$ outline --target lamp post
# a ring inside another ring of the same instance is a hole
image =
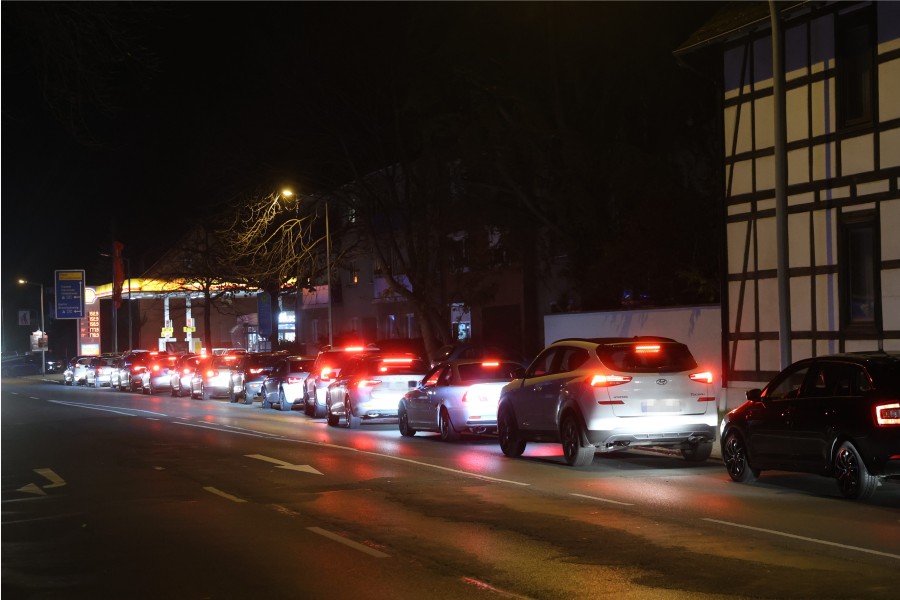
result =
[[[33,285],[40,287],[40,302],[41,324],[41,335],[39,341],[39,347],[41,351],[41,357],[42,375],[46,375],[46,348],[43,348],[43,338],[45,334],[44,305],[44,287],[43,283],[34,283],[23,279],[19,279],[18,284]]]
[[[331,274],[331,243],[329,219],[328,202],[325,200],[325,226],[326,230],[325,234],[326,250],[326,272],[328,288],[328,340],[329,346],[333,345],[333,309],[332,296],[333,292]],[[299,339],[299,332],[297,329],[299,315],[299,311],[295,309],[295,339]],[[295,195],[290,189],[286,189],[281,192],[286,198]],[[300,293],[299,273],[298,272],[297,289],[297,293]],[[299,303],[297,308],[299,309]]]

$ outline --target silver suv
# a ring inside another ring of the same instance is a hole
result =
[[[717,413],[711,372],[699,369],[687,346],[669,338],[642,336],[630,338],[563,339],[553,343],[541,352],[527,369],[516,373],[517,378],[502,388],[498,409],[498,434],[502,452],[509,457],[521,456],[528,441],[561,443],[566,463],[575,467],[591,464],[595,453],[645,446],[677,448],[688,461],[704,461],[710,456],[717,423]]]

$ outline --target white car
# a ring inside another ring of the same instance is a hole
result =
[[[429,368],[428,363],[414,356],[358,356],[342,367],[341,376],[328,386],[326,398],[326,417],[329,425],[335,427],[343,421],[345,426],[352,429],[357,427],[363,422],[397,422],[400,399],[410,390],[418,386]]]
[[[515,361],[477,358],[451,360],[439,363],[428,372],[418,387],[408,392],[400,401],[398,418],[400,431],[403,436],[410,437],[421,431],[439,432],[443,441],[454,441],[463,433],[483,434],[496,432],[498,402],[502,387],[511,381],[523,365]]]
[[[566,464],[584,467],[592,462],[595,452],[617,451],[640,446],[655,446],[679,449],[686,460],[703,461],[710,456],[717,426],[717,412],[712,373],[698,366],[687,346],[669,338],[642,336],[629,338],[562,339],[545,348],[518,377],[503,388],[498,409],[498,435],[502,452],[509,457],[521,456],[528,442],[561,442]]]

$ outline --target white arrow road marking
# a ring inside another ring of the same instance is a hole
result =
[[[42,487],[32,483],[28,484],[17,490],[21,492],[38,495],[46,495],[45,489],[48,489],[65,486],[66,482],[57,474],[52,469],[46,468],[42,468],[40,469],[33,469],[34,472],[48,480],[51,483]]]
[[[35,472],[48,480],[52,484],[43,486],[43,489],[47,489],[65,486],[66,482],[57,474],[52,470],[48,468],[42,468],[40,469],[34,469]]]
[[[304,472],[313,474],[324,475],[320,471],[308,465],[296,465],[277,459],[258,454],[254,454],[250,455],[244,455],[250,458],[261,460],[275,464],[279,468]]]
[[[18,489],[17,491],[38,495],[42,495],[46,496],[46,492],[43,491],[40,487],[35,484],[31,483]]]

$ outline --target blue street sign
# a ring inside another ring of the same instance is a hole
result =
[[[85,317],[85,270],[56,270],[55,276],[56,319],[81,319]]]

